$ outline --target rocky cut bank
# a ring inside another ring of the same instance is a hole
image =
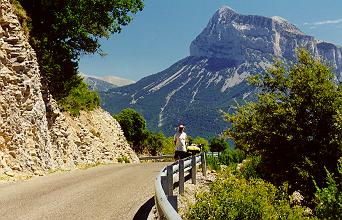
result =
[[[80,117],[74,118],[59,110],[56,103],[42,83],[36,56],[27,39],[14,12],[10,0],[0,0],[0,175],[14,176],[19,175],[42,175],[49,170],[71,168],[79,164],[115,162],[121,157],[126,157],[132,162],[139,162],[138,158],[129,146],[118,123],[112,118],[110,114],[101,109],[90,112],[81,112]]]
[[[298,47],[306,47],[314,56],[319,57],[333,66],[337,77],[341,80],[342,66],[342,48],[333,44],[317,40],[313,37],[305,34],[296,27],[281,17],[266,17],[254,15],[242,15],[227,6],[222,6],[213,16],[206,27],[193,41],[190,46],[190,55],[163,71],[144,78],[132,85],[113,89],[101,95],[104,108],[114,113],[128,107],[136,109],[144,115],[151,130],[156,131],[161,130],[170,136],[179,122],[187,124],[188,133],[192,136],[212,137],[221,133],[228,125],[224,121],[220,110],[228,111],[236,106],[236,102],[242,103],[246,100],[251,100],[256,89],[247,84],[246,78],[257,73],[263,73],[273,62],[275,57],[290,63],[296,58],[295,52]]]

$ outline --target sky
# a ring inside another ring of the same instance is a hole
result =
[[[136,81],[146,76],[162,71],[181,59],[189,56],[189,47],[191,42],[206,26],[212,16],[221,6],[226,5],[232,8],[238,13],[248,15],[275,16],[279,16],[284,18],[299,28],[306,34],[313,36],[318,39],[333,43],[342,46],[342,0],[144,0],[145,5],[144,10],[133,16],[133,20],[129,25],[124,27],[121,33],[112,35],[109,39],[101,39],[101,48],[107,55],[103,57],[97,54],[93,55],[82,55],[79,65],[79,70],[84,74],[92,76],[115,76]]]

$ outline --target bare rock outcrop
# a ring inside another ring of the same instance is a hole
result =
[[[49,94],[42,92],[41,78],[35,53],[29,44],[17,18],[13,11],[11,4],[8,0],[0,0],[0,129],[0,174],[12,176],[23,173],[41,175],[52,169],[75,167],[77,164],[116,161],[118,157],[126,157],[133,162],[139,161],[136,155],[129,146],[118,123],[106,112],[100,109],[90,112],[82,112],[80,118],[73,118],[65,113],[61,113],[55,102]]]
[[[243,15],[236,12],[227,6],[223,6],[215,13],[204,30],[196,38],[191,44],[190,49],[190,55],[198,57],[215,58],[226,59],[238,65],[248,62],[249,63],[264,61],[272,63],[274,57],[287,60],[295,60],[296,56],[295,50],[300,47],[304,47],[317,57],[329,62],[336,70],[336,74],[338,78],[342,78],[342,48],[334,44],[318,40],[311,36],[305,34],[294,25],[282,18],[277,16],[271,17],[267,17],[255,15]]]

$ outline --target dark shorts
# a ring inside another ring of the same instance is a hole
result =
[[[177,151],[176,149],[174,157],[175,160],[182,159],[183,159],[189,156],[190,155],[186,152],[184,151]]]

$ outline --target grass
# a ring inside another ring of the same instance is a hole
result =
[[[31,175],[17,175],[13,177],[9,176],[5,174],[1,174],[0,177],[0,182],[9,182],[21,180],[27,180],[32,178],[33,177],[35,176]]]
[[[127,156],[125,156],[117,158],[117,161],[120,163],[130,163],[130,161]]]
[[[78,164],[76,167],[81,170],[85,170],[91,168],[99,166],[109,165],[111,163],[96,162],[94,163],[86,163]]]

